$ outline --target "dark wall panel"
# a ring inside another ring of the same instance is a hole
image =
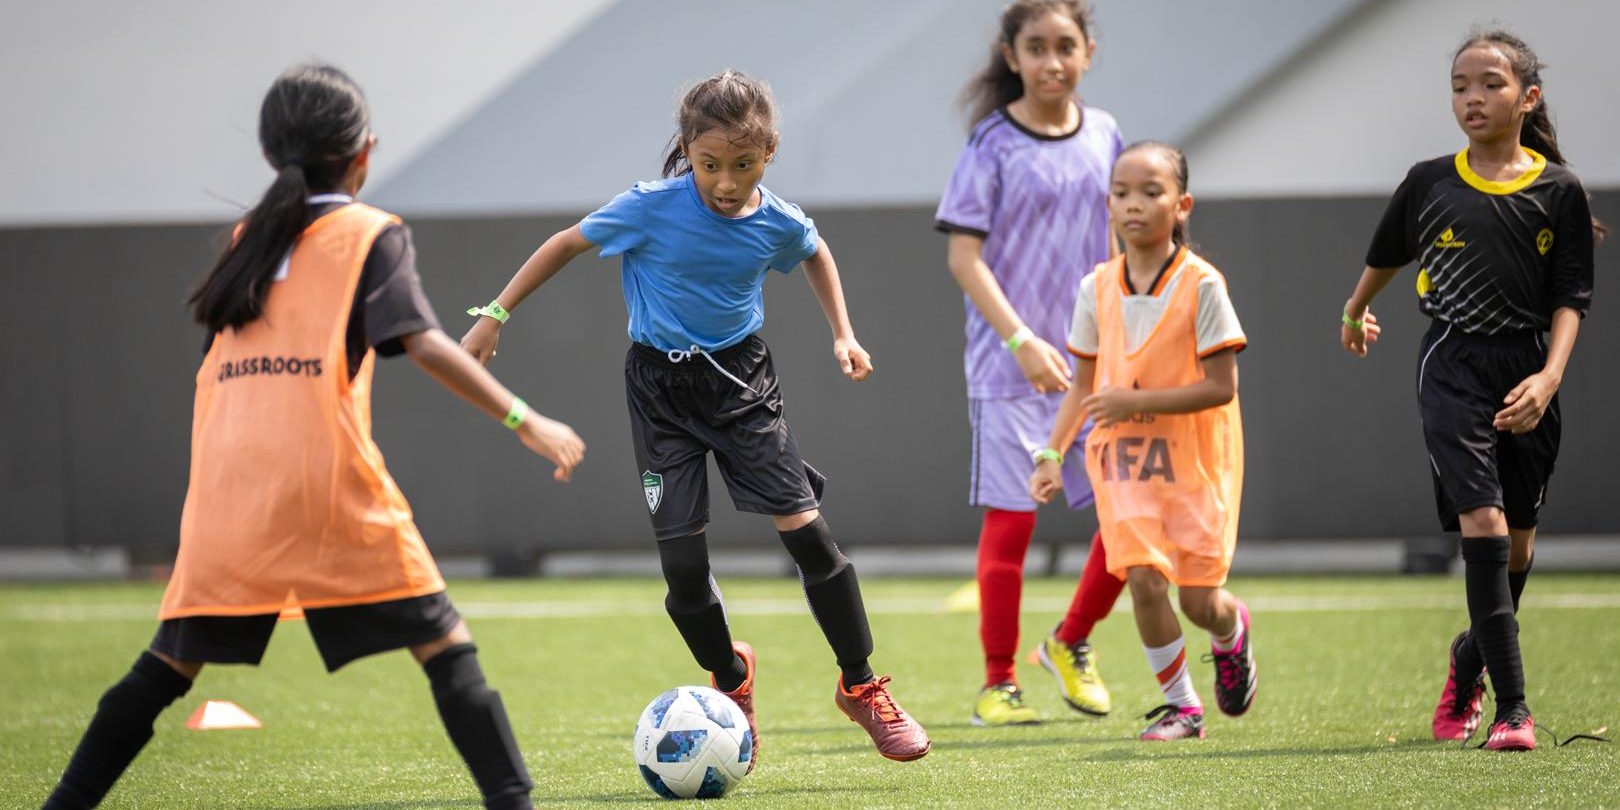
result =
[[[158,557],[172,549],[185,487],[191,390],[201,336],[187,321],[182,298],[220,238],[219,226],[0,229],[0,544],[130,545]],[[1426,323],[1413,306],[1410,273],[1397,280],[1379,302],[1387,338],[1365,362],[1337,349],[1337,314],[1356,277],[1380,199],[1214,201],[1199,205],[1192,225],[1203,252],[1224,270],[1252,343],[1240,361],[1247,453],[1243,537],[1332,538],[1426,534],[1434,531],[1432,500],[1412,393],[1417,341]],[[844,381],[831,357],[828,328],[802,275],[773,276],[767,285],[767,330],[801,447],[831,479],[825,507],[838,536],[854,543],[973,542],[978,517],[964,504],[970,451],[961,364],[962,299],[943,266],[943,238],[931,231],[931,209],[897,208],[813,211],[839,262],[855,324],[879,371],[865,384]],[[548,465],[526,453],[508,433],[457,401],[400,358],[380,365],[375,392],[375,433],[432,546],[444,552],[528,546],[631,547],[650,541],[629,444],[621,378],[626,339],[617,263],[580,259],[521,309],[506,329],[495,372],[540,411],[574,424],[589,443],[588,460],[568,487],[551,482]],[[1608,368],[1620,353],[1620,325],[1609,314],[1603,278],[1612,277],[1620,248],[1600,249],[1596,315],[1586,323],[1564,388],[1565,444],[1543,524],[1555,532],[1620,532],[1620,517],[1602,507],[1613,486],[1606,462],[1620,454],[1620,435],[1601,414],[1620,389]],[[413,221],[426,287],[453,337],[470,322],[461,309],[487,300],[536,245],[571,219],[545,217]],[[712,476],[715,542],[774,544],[774,532],[762,517],[735,514],[718,476]],[[1083,538],[1093,525],[1089,514],[1044,510],[1041,536]],[[1595,203],[1600,216],[1620,221],[1620,207],[1606,194]]]

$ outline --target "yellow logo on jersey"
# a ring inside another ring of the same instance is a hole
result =
[[[1448,249],[1461,248],[1466,246],[1467,242],[1454,239],[1454,233],[1451,228],[1447,228],[1433,243],[1434,247],[1440,249]]]
[[[1546,255],[1551,249],[1554,239],[1554,235],[1551,229],[1543,228],[1538,233],[1536,239],[1536,245],[1538,250],[1541,255]]]

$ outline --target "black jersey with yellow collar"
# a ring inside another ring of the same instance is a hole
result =
[[[1587,195],[1573,172],[1529,150],[1535,165],[1512,181],[1488,181],[1470,169],[1466,149],[1454,155],[1424,161],[1413,166],[1390,200],[1367,253],[1366,265],[1377,268],[1398,268],[1418,259],[1420,268],[1417,284],[1421,312],[1471,333],[1490,334],[1529,329],[1548,330],[1554,310],[1568,306],[1584,314],[1589,307],[1593,283],[1593,236]]]

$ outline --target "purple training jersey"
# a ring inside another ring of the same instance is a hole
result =
[[[974,128],[956,164],[935,216],[940,231],[969,233],[985,238],[981,254],[1016,312],[1035,334],[1060,349],[1065,343],[1081,279],[1108,258],[1107,194],[1113,162],[1124,145],[1114,118],[1102,110],[1082,106],[1082,125],[1071,134],[1050,137],[1027,130],[1002,108],[985,117]],[[1035,392],[993,328],[964,295],[967,313],[965,363],[969,398],[1027,397]]]

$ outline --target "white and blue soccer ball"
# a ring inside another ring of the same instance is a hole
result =
[[[732,699],[711,687],[681,686],[659,694],[642,712],[633,737],[633,752],[640,774],[653,791],[664,798],[717,798],[723,795],[747,774],[754,753],[753,736],[743,711]]]

